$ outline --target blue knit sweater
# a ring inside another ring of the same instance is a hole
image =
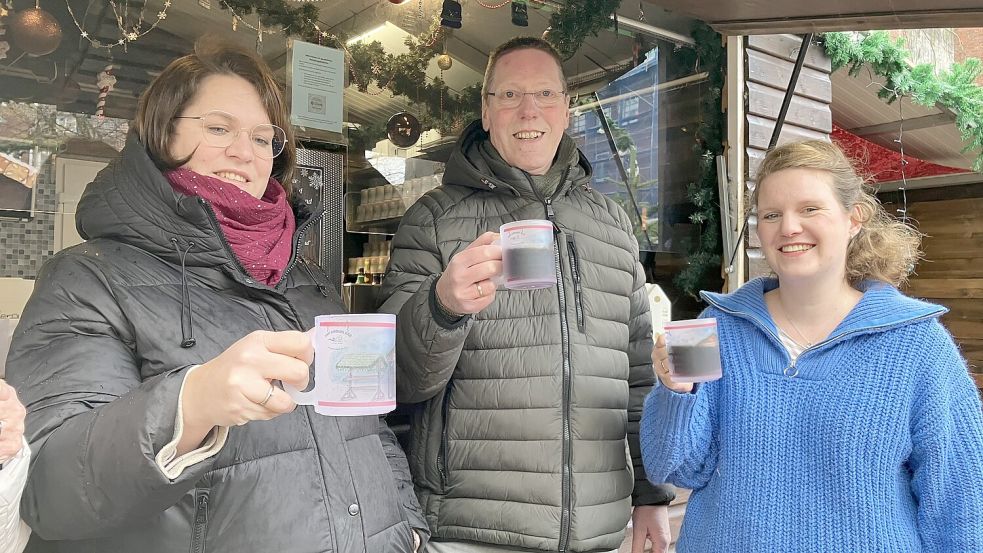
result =
[[[648,478],[654,483],[668,482],[692,490],[677,549],[681,552],[946,552],[983,552],[983,418],[980,401],[957,347],[938,319],[944,308],[906,297],[888,284],[865,284],[863,298],[827,339],[805,350],[793,366],[764,303],[763,293],[778,285],[773,279],[756,279],[730,295],[703,294],[710,306],[702,316],[718,318],[724,376],[720,380],[700,385],[695,394],[678,394],[658,385],[647,398],[641,424],[641,447]]]

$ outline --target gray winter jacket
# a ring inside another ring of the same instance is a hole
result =
[[[413,404],[409,459],[419,497],[435,538],[474,541],[550,551],[606,551],[619,547],[634,498],[634,504],[663,504],[672,498],[671,487],[653,488],[645,479],[636,444],[642,401],[653,383],[651,327],[642,269],[627,215],[614,202],[589,187],[590,165],[577,151],[553,197],[539,198],[528,175],[501,162],[491,164],[477,151],[487,136],[477,121],[466,130],[447,166],[442,185],[424,196],[405,215],[397,233],[383,292],[383,311],[397,313],[397,398]],[[554,220],[559,278],[552,288],[529,291],[498,290],[495,301],[481,312],[452,324],[437,311],[432,286],[453,255],[486,231],[497,231],[502,223],[529,218]]]
[[[150,160],[141,144],[131,136],[119,160],[109,165],[84,192],[77,215],[78,229],[89,241],[57,254],[43,266],[33,295],[16,330],[7,364],[8,376],[28,409],[27,435],[35,454],[21,512],[35,532],[27,552],[170,553],[186,552],[369,553],[412,551],[412,527],[425,528],[404,456],[384,421],[375,416],[327,418],[304,406],[269,421],[255,421],[232,429],[219,454],[188,468],[173,482],[163,475],[153,457],[173,437],[178,395],[187,368],[210,360],[252,330],[310,329],[316,315],[343,311],[340,299],[315,268],[293,258],[282,281],[272,288],[255,282],[241,267],[220,232],[210,205],[201,199],[177,194]],[[299,217],[294,252],[316,217]]]

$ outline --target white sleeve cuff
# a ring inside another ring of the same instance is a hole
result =
[[[185,383],[188,375],[200,366],[196,365],[192,367],[185,373],[178,399],[177,411],[175,419],[175,429],[173,439],[162,447],[155,457],[158,466],[164,475],[171,480],[177,479],[186,468],[205,460],[215,455],[222,449],[228,436],[229,428],[216,426],[207,434],[201,446],[177,457],[177,447],[183,435],[183,415],[182,402]]]
[[[0,508],[11,505],[19,504],[21,495],[26,479],[28,472],[31,450],[26,440],[22,439],[23,443],[22,447],[16,455],[2,464],[2,469],[0,469]]]

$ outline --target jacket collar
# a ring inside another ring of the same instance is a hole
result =
[[[830,342],[849,334],[877,332],[931,318],[936,318],[947,312],[946,308],[906,296],[889,284],[872,280],[861,282],[858,288],[863,294],[861,300],[824,342]],[[701,297],[711,305],[725,312],[748,320],[777,337],[777,329],[767,309],[763,294],[778,287],[776,278],[761,277],[751,280],[735,292],[728,294],[701,292]]]
[[[480,146],[490,140],[488,133],[483,129],[481,120],[475,120],[463,131],[454,148],[445,169],[444,182],[484,190],[511,195],[535,195],[529,174],[522,170],[508,165],[497,156],[497,160],[479,152]],[[592,175],[592,169],[586,157],[577,148],[577,155],[568,172],[568,176],[559,184],[555,195],[565,194],[573,186],[587,186]],[[574,140],[564,133],[562,140],[565,146],[576,148]]]

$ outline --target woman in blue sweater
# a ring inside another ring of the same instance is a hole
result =
[[[673,382],[666,371],[667,352],[660,336],[652,360],[662,385],[653,389],[646,402],[641,431],[642,448],[648,479],[692,489],[678,547],[679,552],[983,552],[983,421],[980,400],[956,345],[938,319],[946,309],[901,295],[897,289],[919,257],[919,235],[886,214],[840,150],[827,142],[814,141],[785,145],[770,152],[762,163],[752,205],[756,206],[761,247],[776,278],[755,279],[730,295],[703,293],[709,307],[702,316],[717,318],[724,377],[698,386]]]

